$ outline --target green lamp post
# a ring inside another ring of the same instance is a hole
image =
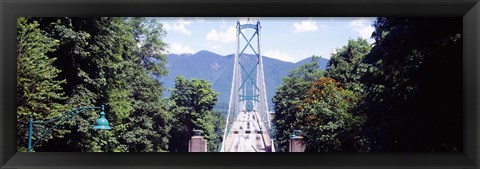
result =
[[[33,146],[34,146],[44,137],[60,124],[68,120],[81,113],[83,113],[90,109],[101,109],[100,116],[96,121],[96,123],[93,127],[93,129],[97,130],[98,129],[106,130],[110,130],[111,128],[108,121],[105,117],[104,107],[103,105],[100,107],[81,107],[68,111],[62,115],[58,117],[49,120],[43,121],[34,121],[32,115],[30,115],[29,122],[28,146],[28,152],[31,152]],[[32,141],[33,129],[37,123],[42,130],[42,131],[39,138],[32,144]],[[45,128],[46,127],[42,126],[49,123],[55,123],[49,130],[45,130]]]

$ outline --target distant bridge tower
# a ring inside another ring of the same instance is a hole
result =
[[[263,69],[263,62],[260,37],[261,33],[260,32],[261,28],[259,20],[256,24],[247,23],[242,25],[238,20],[236,27],[236,50],[235,55],[230,99],[226,124],[226,129],[224,135],[224,141],[221,146],[221,152],[225,151],[225,140],[231,132],[232,128],[235,123],[240,112],[254,110],[259,116],[259,120],[262,124],[263,128],[260,129],[264,132],[270,133],[270,118],[268,108],[265,85],[265,81]],[[245,53],[247,49],[252,52],[256,57],[252,58],[248,58]],[[254,59],[253,63],[251,59]]]

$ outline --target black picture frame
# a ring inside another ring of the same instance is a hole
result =
[[[1,37],[0,46],[1,55],[0,62],[0,168],[123,168],[278,168],[479,168],[479,107],[480,33],[480,4],[478,0],[296,0],[139,0],[119,0],[115,1],[107,0],[0,0]],[[462,153],[278,153],[263,154],[259,153],[16,153],[16,108],[15,104],[16,90],[16,18],[22,16],[35,16],[39,17],[58,16],[199,16],[207,17],[212,16],[313,16],[393,16],[416,17],[463,17],[464,35],[463,77],[464,97],[464,149]]]

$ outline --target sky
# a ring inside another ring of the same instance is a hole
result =
[[[167,33],[163,39],[168,45],[167,53],[179,54],[188,53],[193,54],[202,50],[207,50],[222,55],[234,54],[236,50],[236,24],[238,20],[242,24],[249,23],[256,24],[259,20],[261,27],[260,35],[261,49],[261,54],[264,56],[295,63],[311,56],[314,55],[329,59],[331,54],[336,48],[340,48],[348,43],[349,39],[365,38],[371,44],[375,40],[370,38],[374,29],[373,25],[375,18],[341,17],[292,17],[288,18],[276,17],[182,17],[160,17],[155,19],[162,24]],[[248,39],[254,34],[253,30],[246,30],[243,32]],[[246,45],[246,41],[240,35],[240,50]],[[256,35],[251,45],[257,50]],[[245,53],[253,54],[252,49],[246,48]]]

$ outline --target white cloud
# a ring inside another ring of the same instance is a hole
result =
[[[277,59],[288,62],[294,62],[295,59],[288,54],[287,53],[283,53],[279,51],[275,50],[267,50],[266,52],[262,54],[264,56]]]
[[[182,18],[179,18],[176,22],[172,24],[162,23],[163,24],[163,28],[167,31],[181,32],[179,33],[181,33],[189,36],[193,34],[192,33],[189,29],[185,28],[192,23],[192,21],[186,20]]]
[[[372,33],[375,29],[374,28],[371,24],[372,21],[367,18],[359,18],[350,22],[349,27],[350,25],[351,30],[357,33],[358,35],[359,36],[363,38],[368,39],[371,37]]]
[[[195,17],[195,21],[199,22],[200,23],[206,22],[205,21],[205,19],[201,17]]]
[[[225,19],[222,19],[221,25],[221,29],[225,29],[227,27]]]
[[[193,22],[189,20],[185,20],[185,19],[180,17],[177,21],[177,23],[188,25],[192,23]]]
[[[307,20],[304,20],[299,23],[300,22],[295,22],[293,26],[294,26],[294,31],[292,31],[296,33],[305,32],[313,32],[317,31],[319,27],[322,28],[326,28],[326,26],[324,25],[317,25],[316,21],[315,21],[311,19]]]
[[[169,45],[169,50],[168,48],[169,53],[178,54],[189,53],[193,54],[194,52],[192,48],[188,46],[185,46],[179,43],[175,42],[174,42]]]
[[[235,26],[234,26],[229,27],[229,28],[221,30],[211,29],[206,35],[206,39],[210,41],[216,41],[224,43],[232,42],[235,41],[236,37],[236,30]]]

